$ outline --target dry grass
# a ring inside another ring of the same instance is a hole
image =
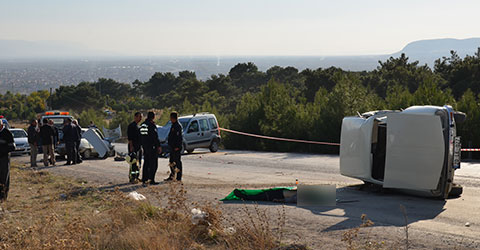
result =
[[[346,243],[348,250],[369,250],[406,249],[410,249],[409,235],[408,231],[409,227],[405,206],[400,205],[400,209],[404,217],[405,221],[404,231],[405,233],[405,239],[399,238],[397,242],[392,242],[388,243],[384,241],[380,241],[371,235],[370,228],[375,224],[366,217],[368,216],[363,213],[361,217],[362,223],[360,226],[348,230],[343,233],[342,241]]]
[[[154,194],[169,197],[166,204],[156,206],[147,201],[135,201],[126,198],[125,193],[118,191],[99,191],[96,187],[64,177],[54,176],[46,172],[13,167],[11,191],[7,202],[1,204],[0,219],[0,249],[307,249],[303,246],[284,246],[281,242],[285,220],[285,211],[280,211],[278,218],[269,218],[264,210],[257,208],[249,209],[245,206],[243,213],[236,218],[227,218],[223,216],[220,209],[210,204],[188,204],[183,185],[173,182],[166,192]],[[205,212],[205,219],[196,224],[192,223],[191,207],[198,208]]]

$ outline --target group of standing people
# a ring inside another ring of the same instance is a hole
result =
[[[140,123],[143,117],[142,113],[138,112],[134,114],[134,121],[129,125],[127,130],[128,138],[128,152],[130,157],[135,157],[136,161],[135,166],[133,163],[130,172],[130,176],[136,176],[138,178],[139,169],[141,165],[142,154],[144,159],[142,176],[141,180],[144,186],[148,184],[153,185],[160,184],[154,180],[158,167],[158,157],[162,150],[155,123],[155,114],[152,112],[148,112],[147,117],[144,122],[140,125]],[[183,140],[183,130],[181,125],[178,121],[178,113],[173,111],[170,115],[171,127],[168,137],[168,143],[170,154],[169,167],[170,165],[170,176],[163,181],[171,181],[173,180],[182,181],[182,171],[181,152]],[[133,181],[131,177],[129,181]]]
[[[37,167],[37,163],[38,147],[41,145],[43,153],[43,160],[44,166],[48,166],[50,164],[54,166],[56,165],[55,154],[55,149],[59,142],[59,135],[58,128],[54,127],[53,121],[44,118],[41,127],[37,120],[33,120],[30,125],[27,131],[28,137],[28,142],[30,146],[31,151],[31,155],[30,162],[32,167]]]
[[[43,152],[43,160],[44,166],[56,166],[55,149],[60,142],[58,127],[54,126],[53,121],[46,118],[44,118],[40,126],[40,120],[33,120],[27,130],[28,138],[28,142],[30,146],[31,152],[30,162],[32,167],[37,167],[37,161],[38,149],[40,145]],[[81,157],[78,151],[80,145],[81,135],[81,128],[76,121],[66,117],[63,130],[63,138],[66,144],[67,158],[67,165],[82,163]]]

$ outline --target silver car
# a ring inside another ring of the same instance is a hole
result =
[[[25,130],[17,128],[12,128],[14,129],[9,129],[12,133],[14,138],[15,146],[15,151],[11,152],[11,155],[15,155],[30,154],[30,146],[28,142],[28,136]]]
[[[457,196],[462,193],[462,187],[453,183],[454,170],[460,168],[460,157],[461,149],[460,138],[456,134],[456,124],[465,120],[465,114],[453,110],[451,106],[414,106],[401,111],[378,111],[368,112],[355,117],[345,117],[342,122],[340,156],[340,171],[342,175],[359,179],[365,182],[388,188],[401,189],[417,194],[442,198],[446,198],[450,195]]]
[[[181,124],[183,128],[183,147],[182,152],[192,153],[197,148],[208,148],[212,152],[217,152],[221,141],[219,126],[216,116],[214,114],[206,113],[199,113],[194,115],[182,116],[177,119]],[[161,126],[157,128],[159,139],[161,143],[167,143],[168,136],[171,126],[170,120],[165,126]]]

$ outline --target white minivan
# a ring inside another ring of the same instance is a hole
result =
[[[462,192],[462,187],[453,183],[454,170],[460,168],[460,159],[461,147],[460,138],[456,134],[456,124],[465,121],[465,113],[454,111],[451,106],[413,106],[401,111],[372,111],[353,117],[345,117],[342,121],[340,155],[340,171],[342,175],[359,179],[367,183],[379,185],[385,188],[392,188],[406,190],[417,194],[442,198],[450,196],[459,196]]]
[[[219,126],[216,116],[210,113],[197,113],[197,114],[178,117],[178,120],[183,128],[183,145],[182,152],[192,153],[197,148],[208,148],[212,152],[217,152],[221,141]],[[167,143],[168,136],[171,126],[170,120],[166,125],[157,128],[159,139],[161,143]]]

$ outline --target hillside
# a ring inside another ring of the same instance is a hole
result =
[[[463,57],[467,55],[472,55],[477,52],[478,48],[480,48],[480,38],[458,39],[446,38],[444,39],[439,39],[421,40],[412,42],[408,44],[400,51],[396,53],[392,54],[392,56],[397,57],[402,53],[405,53],[409,58],[413,60],[417,60],[421,62],[421,64],[427,63],[428,65],[433,66],[434,60],[450,55],[450,51],[456,51],[459,56]]]

